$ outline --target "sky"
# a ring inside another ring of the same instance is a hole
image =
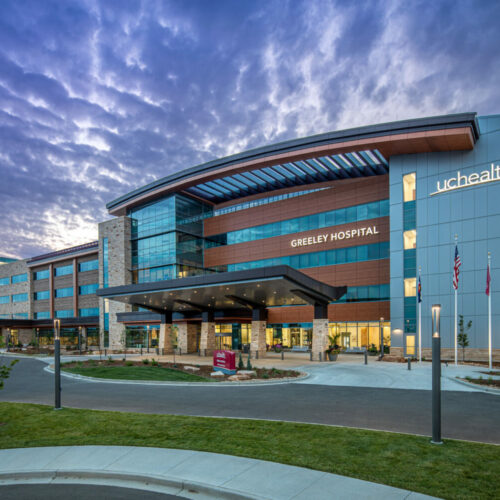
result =
[[[112,0],[1,0],[0,9],[0,255],[22,258],[97,240],[97,223],[110,218],[104,205],[122,194],[167,175],[222,156],[289,139],[368,124],[473,110],[480,114],[500,114],[500,1],[450,1],[202,0]]]

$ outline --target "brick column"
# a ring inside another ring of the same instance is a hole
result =
[[[173,332],[172,329],[172,313],[161,314],[161,319],[159,337],[159,347],[163,352],[164,354],[168,354],[173,353],[173,344],[175,340],[172,337]]]
[[[215,349],[215,328],[214,315],[213,311],[206,311],[202,313],[201,337],[200,340],[200,349],[201,353],[207,355],[211,355]]]
[[[178,324],[178,346],[181,350],[181,354],[196,352],[197,348],[196,341],[197,328],[196,324],[185,322]]]
[[[325,351],[328,346],[329,327],[328,322],[328,304],[315,304],[314,309],[313,329],[312,338],[312,359],[316,361],[320,359],[320,353],[323,361],[325,358]]]
[[[267,311],[267,310],[258,308],[252,310],[251,337],[251,342],[250,349],[251,353],[254,358],[258,357],[259,358],[265,357],[267,349],[266,344]]]

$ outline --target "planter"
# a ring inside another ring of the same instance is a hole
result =
[[[329,361],[336,361],[338,357],[338,353],[328,353],[328,357]]]

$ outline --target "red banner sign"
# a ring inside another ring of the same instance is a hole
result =
[[[235,372],[236,364],[236,356],[234,352],[225,350],[215,350],[213,354],[213,366],[215,371],[231,372]]]

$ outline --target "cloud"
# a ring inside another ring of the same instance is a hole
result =
[[[471,110],[484,114],[499,112],[500,104],[496,83],[500,74],[499,36],[496,21],[500,16],[499,2],[439,1],[433,2],[292,0],[216,1],[133,1],[77,0],[73,2],[15,0],[0,2],[0,207],[3,217],[0,253],[25,257],[96,239],[96,223],[107,218],[105,203],[129,191],[171,173],[219,157],[274,142],[339,129],[406,118]]]

